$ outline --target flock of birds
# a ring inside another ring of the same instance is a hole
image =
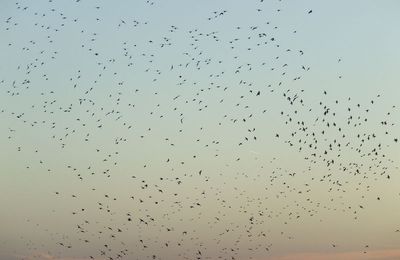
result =
[[[49,215],[66,220],[58,230],[27,216],[27,221],[45,233],[51,242],[45,244],[26,238],[25,249],[33,251],[45,251],[54,256],[79,254],[92,259],[250,259],[272,254],[275,239],[296,240],[289,227],[308,219],[323,221],[325,212],[333,212],[357,220],[368,205],[371,193],[376,201],[384,200],[373,188],[374,182],[389,182],[398,163],[391,157],[390,148],[399,144],[392,114],[398,113],[397,106],[390,106],[384,115],[375,114],[386,103],[380,93],[367,100],[357,101],[355,97],[332,95],[330,90],[312,90],[307,88],[307,80],[314,69],[307,65],[308,50],[294,45],[302,29],[276,23],[283,17],[288,3],[275,0],[273,5],[263,0],[251,3],[245,20],[232,20],[230,8],[204,13],[201,25],[175,24],[145,18],[162,3],[155,1],[137,1],[136,5],[146,11],[135,17],[117,13],[103,17],[108,10],[104,1],[62,1],[50,0],[36,5],[28,1],[16,2],[9,17],[2,19],[2,48],[12,55],[7,72],[0,75],[0,90],[4,102],[0,106],[0,123],[8,130],[7,143],[27,160],[20,163],[24,170],[33,174],[40,172],[52,180],[68,179],[48,194],[61,209],[49,209]],[[297,10],[304,19],[312,19],[315,12],[311,9]],[[333,75],[334,84],[342,84],[342,73]],[[359,195],[356,201],[345,196],[349,192]],[[340,242],[332,241],[327,247],[340,248]],[[343,59],[339,57],[334,61],[339,71]],[[370,246],[362,244],[361,249],[366,252]]]

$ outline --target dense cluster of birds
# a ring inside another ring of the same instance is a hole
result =
[[[34,251],[44,250],[57,257],[75,252],[92,259],[242,259],[269,255],[277,238],[294,240],[290,226],[307,218],[323,222],[323,212],[334,212],[357,220],[368,205],[371,193],[376,201],[384,200],[373,188],[373,182],[389,181],[397,165],[389,150],[399,143],[392,114],[399,112],[396,106],[387,107],[382,92],[367,100],[335,94],[329,89],[310,90],[306,85],[314,68],[307,65],[309,49],[294,45],[302,29],[275,22],[284,17],[288,3],[277,1],[270,3],[263,0],[250,3],[244,20],[237,20],[233,10],[226,8],[200,14],[202,25],[153,20],[157,15],[145,16],[158,11],[159,1],[137,1],[138,15],[132,16],[123,10],[104,15],[108,7],[105,1],[49,1],[38,4],[21,0],[9,9],[13,15],[1,20],[2,46],[13,58],[0,77],[0,89],[3,102],[0,106],[0,122],[8,130],[7,143],[27,160],[17,163],[31,174],[40,172],[59,183],[48,196],[63,207],[48,213],[56,218],[68,218],[59,230],[51,229],[37,219],[27,216],[27,221],[46,233],[52,242],[44,245],[27,238],[25,248]],[[313,19],[314,11],[308,8],[296,10],[303,19]],[[345,76],[336,71],[330,80],[339,85]],[[338,57],[333,62],[340,72],[344,58]],[[352,200],[345,196],[351,191],[359,195],[360,200]],[[340,247],[340,241],[332,241],[327,247]],[[376,114],[383,106],[386,114]],[[367,251],[369,246],[362,244],[360,249]]]

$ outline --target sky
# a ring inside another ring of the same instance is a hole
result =
[[[36,2],[3,0],[0,4],[0,188],[0,258],[6,260],[27,259],[253,259],[257,260],[320,259],[400,259],[399,125],[400,115],[398,70],[400,66],[399,1],[271,1],[181,1],[137,0],[133,1],[41,0]]]

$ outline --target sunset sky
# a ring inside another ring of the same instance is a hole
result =
[[[309,260],[354,259],[387,260],[400,259],[400,80],[398,74],[400,66],[400,2],[394,0],[316,1],[265,0],[261,1],[127,0],[115,1],[61,0],[17,1],[3,0],[0,4],[0,260],[35,259],[82,260],[91,259],[197,259]]]

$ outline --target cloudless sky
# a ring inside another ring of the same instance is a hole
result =
[[[126,259],[151,259],[153,253],[162,259],[195,259],[198,250],[210,260],[234,255],[238,259],[292,259],[302,257],[362,254],[360,259],[376,256],[399,257],[400,229],[399,146],[400,96],[398,70],[400,66],[399,1],[191,1],[41,1],[5,1],[0,2],[0,207],[0,259],[87,259],[92,256],[102,260],[101,251],[107,243],[112,249],[106,254],[115,257],[118,251],[126,249]],[[133,222],[127,222],[128,213],[132,216]],[[335,164],[326,163],[334,158]]]

